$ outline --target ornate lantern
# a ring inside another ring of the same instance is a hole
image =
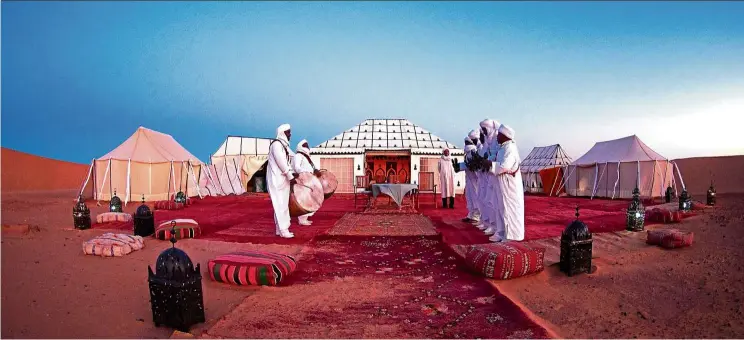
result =
[[[709,206],[714,206],[716,203],[716,191],[714,187],[713,183],[711,180],[711,185],[708,190],[707,193],[707,197],[706,204]]]
[[[642,203],[640,199],[640,193],[638,188],[636,187],[633,192],[633,198],[627,210],[626,225],[626,230],[631,231],[638,232],[644,230],[645,208]]]
[[[183,203],[185,204],[187,199],[185,193],[181,191],[179,191],[176,195],[174,200],[176,204],[177,203]]]
[[[669,204],[674,196],[674,189],[670,186],[667,187],[665,194],[665,202]]]
[[[110,203],[110,207],[109,211],[112,212],[123,212],[121,199],[116,195],[116,190],[114,190],[114,196],[111,198]]]
[[[175,235],[175,221],[171,230],[172,248],[164,250],[156,260],[156,274],[148,264],[148,278],[153,316],[153,320],[156,327],[163,325],[185,332],[194,324],[205,322],[202,288],[202,280],[199,263],[194,269],[193,263],[186,253],[175,247],[176,240]]]
[[[460,187],[461,185],[459,179],[457,182],[457,187]]]
[[[73,208],[74,228],[82,230],[88,229],[91,227],[91,223],[90,210],[84,202],[82,195],[79,195],[77,203]]]
[[[686,189],[683,189],[683,190],[679,197],[679,211],[685,212],[689,212],[691,208],[692,201],[691,200],[691,196],[689,196]]]
[[[133,217],[134,221],[134,235],[143,236],[143,237],[152,235],[154,232],[154,215],[150,208],[145,204],[145,199],[143,194],[142,199],[142,204],[137,209]]]
[[[592,262],[592,234],[589,230],[587,225],[579,220],[579,209],[577,205],[576,212],[576,219],[562,232],[561,239],[560,264],[560,270],[570,276],[580,273],[590,273],[592,269],[591,260]]]

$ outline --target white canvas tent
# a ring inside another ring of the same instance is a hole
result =
[[[210,195],[216,196],[234,194],[239,195],[246,192],[247,184],[258,171],[265,167],[268,160],[269,146],[272,139],[251,137],[228,136],[215,153],[211,155],[211,164],[205,168],[205,175],[201,183],[202,188]]]
[[[520,164],[520,170],[522,175],[525,192],[539,193],[543,192],[543,184],[539,172],[544,169],[566,166],[571,164],[571,159],[559,144],[533,148],[526,158],[524,158]]]
[[[144,195],[145,201],[166,200],[179,191],[183,191],[188,197],[201,196],[199,184],[203,163],[179,144],[172,136],[140,126],[126,141],[102,157],[93,160],[87,177],[81,189],[81,195],[92,182],[92,197],[97,200],[110,200],[114,193],[126,203],[130,201],[139,201]]]
[[[674,163],[656,152],[646,145],[637,136],[633,135],[620,139],[598,142],[586,153],[570,165],[564,168],[565,187],[568,194],[574,196],[621,198],[631,198],[633,189],[638,185],[642,197],[658,197],[663,196],[666,189],[674,180]],[[677,173],[680,177],[683,186],[685,185],[677,168]]]

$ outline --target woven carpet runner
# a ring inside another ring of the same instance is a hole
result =
[[[328,235],[341,236],[430,236],[437,235],[436,229],[428,218],[422,215],[415,214],[370,214],[348,213],[336,222],[332,229],[328,231]]]

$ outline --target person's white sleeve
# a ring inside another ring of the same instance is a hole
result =
[[[296,173],[300,173],[300,169],[302,168],[302,158],[300,153],[295,153],[293,157],[292,167],[294,172]]]
[[[491,172],[496,175],[500,175],[500,174],[513,172],[517,165],[516,162],[517,158],[513,155],[512,151],[512,147],[508,147],[503,149],[504,159],[503,163],[496,162],[492,163]]]
[[[283,147],[280,142],[274,142],[271,146],[270,155],[274,160],[282,174],[286,176],[290,180],[294,179],[290,165],[285,155],[285,151]]]

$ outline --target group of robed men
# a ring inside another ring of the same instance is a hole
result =
[[[485,119],[480,124],[480,129],[471,131],[465,139],[465,161],[460,163],[452,162],[455,172],[466,171],[466,183],[465,194],[467,203],[468,215],[462,221],[472,223],[487,235],[491,235],[489,240],[493,242],[501,242],[509,240],[523,241],[524,237],[524,190],[519,166],[521,161],[514,138],[515,133],[513,129],[492,119]]]
[[[288,230],[292,221],[289,212],[289,203],[291,188],[301,173],[312,173],[319,176],[319,171],[313,163],[310,157],[310,149],[307,141],[303,140],[298,143],[295,154],[291,150],[289,144],[291,137],[291,128],[289,124],[283,124],[277,128],[277,137],[270,143],[267,171],[267,185],[274,212],[274,219],[276,227],[276,235],[285,238],[293,238],[294,234]],[[308,219],[315,213],[310,213],[298,217],[299,225],[310,225],[313,223]]]

